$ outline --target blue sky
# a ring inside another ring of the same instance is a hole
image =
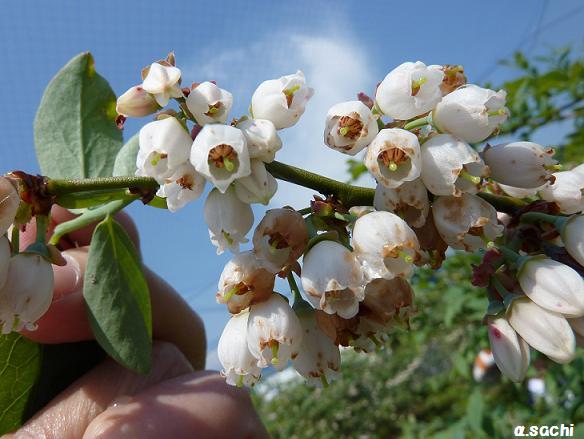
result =
[[[513,75],[513,71],[497,66],[497,62],[519,48],[534,56],[550,48],[570,44],[581,48],[584,35],[582,25],[584,6],[580,0],[539,0],[474,2],[455,0],[447,2],[426,1],[410,2],[380,1],[376,2],[306,1],[284,2],[262,1],[247,2],[137,1],[63,1],[3,0],[0,18],[0,128],[0,173],[19,168],[33,173],[38,170],[34,154],[32,123],[44,88],[54,74],[74,55],[89,50],[95,57],[97,70],[107,79],[118,95],[139,82],[141,68],[174,50],[186,83],[214,80],[234,94],[233,117],[245,114],[253,89],[263,80],[302,70],[316,93],[300,123],[282,133],[284,147],[277,159],[343,179],[345,158],[322,146],[322,132],[326,110],[336,102],[353,99],[358,91],[371,92],[388,71],[404,61],[422,60],[428,64],[463,64],[471,81],[499,83]],[[210,349],[209,365],[217,367],[214,349],[228,313],[214,301],[216,283],[228,255],[216,256],[203,220],[201,199],[174,215],[164,211],[136,206],[129,208],[142,234],[142,249],[146,263],[163,276],[200,312],[206,323]],[[272,206],[291,204],[298,208],[307,206],[311,193],[282,184]],[[124,136],[127,140],[148,118],[127,123]],[[560,133],[552,131],[535,140],[553,143]],[[263,209],[256,209],[259,218]]]

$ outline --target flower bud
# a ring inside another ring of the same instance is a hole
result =
[[[264,162],[269,163],[275,159],[276,152],[282,148],[282,141],[278,135],[275,126],[270,120],[262,119],[245,119],[236,125],[243,133],[247,142],[250,159],[258,159]]]
[[[355,223],[353,231],[353,246],[356,255],[361,264],[363,272],[368,280],[379,278],[390,279],[409,276],[413,268],[413,264],[419,257],[419,245],[416,235],[406,222],[391,212],[377,211],[359,218]]]
[[[340,351],[338,347],[333,342],[320,328],[317,323],[315,316],[315,311],[310,311],[300,315],[299,319],[303,332],[302,343],[300,347],[298,356],[293,361],[293,366],[307,381],[310,385],[321,387],[326,387],[330,381],[334,379],[338,376],[341,362]]]
[[[230,313],[236,314],[243,310],[249,306],[266,300],[272,295],[275,279],[275,275],[264,269],[251,251],[246,251],[235,256],[226,264],[220,277],[218,286],[219,290],[216,297],[218,303],[227,304]]]
[[[297,316],[284,298],[278,294],[272,294],[268,300],[254,305],[250,308],[248,326],[247,342],[249,350],[257,359],[257,365],[262,368],[267,367],[270,363],[280,370],[286,367],[288,361],[296,358],[300,351],[303,335],[302,328]]]
[[[268,205],[269,201],[277,191],[278,185],[274,177],[267,171],[263,162],[258,159],[251,159],[251,173],[248,177],[243,177],[235,181],[234,185],[236,193],[240,200],[248,204],[255,203],[259,203],[264,205]]]
[[[222,254],[226,247],[234,252],[238,252],[240,243],[248,242],[245,236],[249,231],[253,225],[254,218],[252,210],[249,204],[244,203],[237,197],[233,188],[229,188],[224,194],[214,188],[209,194],[204,205],[204,214],[205,220],[209,228],[209,233],[212,244],[217,247],[217,254]]]
[[[572,171],[564,171],[554,173],[555,181],[543,188],[539,195],[546,201],[556,203],[562,213],[567,214],[581,213],[584,209],[584,174]]]
[[[20,204],[20,197],[14,185],[8,178],[0,176],[0,236],[4,235],[8,230],[14,221]]]
[[[272,121],[277,129],[281,129],[291,127],[297,123],[301,115],[304,113],[306,104],[313,94],[313,89],[306,86],[305,76],[300,70],[295,74],[284,76],[278,79],[268,80],[261,83],[255,91],[252,97],[252,114],[254,118],[265,119]]]
[[[10,243],[8,239],[4,236],[0,236],[0,289],[3,287],[6,281],[8,274],[9,264],[10,266],[11,252]]]
[[[364,294],[361,270],[354,254],[338,242],[325,240],[318,243],[311,248],[304,257],[301,281],[308,300],[315,308],[320,309],[329,314],[337,314],[341,317],[347,319],[356,315],[359,308],[359,302],[363,300]]]
[[[172,175],[164,180],[164,184],[157,190],[157,195],[166,199],[169,212],[175,212],[183,207],[188,203],[197,199],[201,196],[205,186],[205,181],[204,177],[197,173],[190,163],[186,162],[175,169]]]
[[[432,194],[444,196],[449,195],[460,196],[462,192],[476,193],[481,184],[481,177],[488,176],[488,169],[484,164],[478,153],[467,144],[448,134],[441,134],[433,137],[424,143],[421,154],[421,165],[422,169],[421,176],[423,182]]]
[[[286,208],[267,210],[264,217],[255,230],[253,238],[254,253],[262,262],[265,268],[273,273],[278,273],[286,270],[295,263],[300,256],[304,253],[308,240],[308,232],[303,217],[296,211]]]
[[[379,131],[376,119],[369,108],[359,101],[342,102],[335,105],[328,111],[324,134],[324,143],[331,148],[346,154],[354,155],[370,144]]]
[[[487,145],[483,151],[482,156],[486,164],[490,169],[490,177],[500,183],[519,188],[536,188],[541,186],[550,180],[553,180],[552,171],[557,161],[552,159],[554,152],[553,148],[544,149],[541,145],[531,142],[520,141],[516,142],[506,143],[493,146]]]
[[[580,265],[584,266],[584,215],[574,215],[567,219],[561,231],[561,238],[565,248],[569,255],[577,261]]]
[[[245,312],[231,317],[224,329],[218,343],[217,353],[220,362],[223,368],[221,375],[226,378],[226,382],[231,385],[236,385],[240,387],[244,385],[253,386],[259,379],[261,374],[261,370],[257,365],[257,360],[251,353],[248,348],[247,339],[249,312]]]
[[[506,98],[506,92],[502,90],[497,92],[470,84],[445,95],[433,111],[433,121],[440,131],[449,133],[468,143],[476,143],[484,140],[492,134],[507,120],[509,111],[505,106]]]
[[[36,329],[35,322],[43,316],[50,306],[53,296],[53,288],[54,280],[53,271],[50,263],[38,254],[20,253],[10,259],[7,278],[0,290],[0,330],[4,334],[25,329],[31,331]]]
[[[376,92],[376,104],[384,114],[394,119],[406,120],[425,113],[433,109],[442,98],[441,87],[444,76],[440,66],[426,66],[422,61],[403,63],[390,72],[379,85]]]
[[[379,183],[388,188],[394,188],[398,187],[406,181],[410,181],[414,180],[420,176],[421,168],[420,146],[417,137],[409,131],[393,128],[395,129],[384,129],[380,131],[369,146],[363,162],[369,171]]]
[[[129,88],[125,93],[118,97],[116,104],[116,111],[117,113],[127,117],[143,117],[155,113],[160,107],[153,96],[145,91],[140,85]]]
[[[419,178],[418,180],[409,181],[394,189],[387,188],[382,185],[378,184],[376,188],[374,200],[374,208],[380,211],[387,211],[395,213],[407,222],[411,227],[419,227],[423,226],[427,218],[430,206],[426,187]]]
[[[498,237],[502,235],[504,227],[498,224],[496,211],[489,203],[474,195],[464,193],[459,197],[440,197],[435,200],[432,206],[433,219],[439,233],[446,243],[453,248],[473,252],[481,248],[485,248]]]
[[[208,181],[224,193],[232,182],[239,178],[249,176],[251,172],[249,155],[245,138],[243,134],[239,129],[225,125],[212,124],[205,125],[192,144],[190,161],[198,172],[204,176]]]
[[[167,105],[170,98],[181,98],[183,95],[179,82],[181,75],[181,70],[173,66],[168,66],[157,63],[152,63],[147,74],[143,81],[142,88],[148,93],[152,94],[160,107],[164,107]]]
[[[207,81],[200,84],[192,89],[186,99],[186,103],[187,107],[194,117],[199,125],[203,125],[211,123],[225,123],[232,106],[233,100],[232,94],[225,90],[220,88],[216,84]]]
[[[507,312],[507,320],[515,331],[533,348],[544,354],[557,363],[564,364],[570,362],[573,358],[575,354],[575,338],[571,328],[565,317],[560,314],[542,308],[528,298],[521,298],[513,301]]]
[[[577,317],[584,316],[584,281],[578,272],[566,265],[541,255],[529,257],[520,264],[517,273],[517,279],[522,289],[529,298],[541,307],[569,317]]]
[[[530,362],[530,353],[528,344],[520,337],[516,333],[509,323],[506,318],[489,316],[488,321],[488,335],[493,355],[498,368],[506,377],[515,382],[519,382],[524,379]]]
[[[150,122],[141,129],[139,135],[139,149],[136,161],[137,171],[137,175],[147,176],[152,177],[163,183],[165,179],[170,177],[178,167],[187,161],[189,156],[192,140],[189,134],[176,118],[169,117],[158,121]]]

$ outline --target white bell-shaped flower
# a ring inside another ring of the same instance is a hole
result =
[[[474,85],[469,84],[446,95],[437,105],[433,112],[433,123],[443,132],[449,133],[468,143],[476,143],[484,140],[492,134],[507,120],[510,111],[505,107],[506,99],[506,92],[502,90],[497,92]]]
[[[11,248],[9,240],[4,236],[0,236],[0,289],[3,287],[7,279],[11,256]]]
[[[20,197],[13,183],[8,178],[0,176],[0,236],[4,235],[8,230],[14,221],[17,213],[20,202]]]
[[[488,321],[488,333],[491,349],[497,366],[502,373],[511,380],[515,382],[521,382],[525,377],[530,361],[530,353],[529,346],[516,332],[511,326],[506,318],[489,316]]]
[[[528,298],[521,298],[513,301],[507,312],[507,320],[515,331],[533,348],[547,356],[554,361],[558,363],[563,364],[570,362],[573,358],[575,354],[575,339],[574,334],[566,318],[560,314],[542,308]]]
[[[284,208],[268,210],[262,220],[256,228],[253,238],[254,253],[267,269],[273,273],[278,273],[294,265],[299,257],[304,253],[308,240],[308,231],[302,215],[292,209]]]
[[[240,243],[248,242],[246,235],[252,227],[254,219],[252,210],[249,204],[244,203],[237,197],[233,188],[229,188],[225,193],[221,193],[218,189],[213,189],[209,194],[204,205],[204,217],[209,229],[209,233],[212,244],[217,247],[217,254],[222,254],[226,247],[233,252],[238,252]]]
[[[580,265],[584,266],[584,215],[574,215],[567,219],[561,231],[561,238],[566,250]]]
[[[379,130],[376,119],[369,108],[360,101],[349,101],[340,103],[333,106],[327,113],[324,135],[324,143],[331,148],[346,154],[355,155],[372,142]]]
[[[471,252],[487,247],[489,243],[503,234],[504,226],[498,224],[496,210],[487,202],[475,195],[464,193],[459,197],[437,197],[432,206],[432,212],[435,225],[441,237],[450,247]]]
[[[218,303],[227,304],[229,311],[235,315],[249,306],[266,300],[270,297],[274,289],[275,275],[266,270],[257,259],[251,250],[236,255],[226,264],[220,277],[216,297]]]
[[[364,159],[364,164],[380,185],[390,188],[394,188],[398,187],[406,181],[410,181],[414,180],[420,176],[421,168],[421,163],[420,146],[417,137],[410,132],[402,129],[393,128],[389,129],[384,129],[380,131],[369,146]]]
[[[137,175],[147,176],[152,177],[163,183],[166,178],[170,177],[179,166],[188,161],[192,143],[192,139],[187,131],[175,117],[168,117],[161,120],[151,122],[141,128],[139,135],[139,149],[136,161],[137,171]]]
[[[303,331],[302,343],[300,347],[298,356],[293,361],[293,366],[307,381],[310,385],[326,387],[328,383],[337,377],[340,371],[341,359],[339,347],[321,330],[317,323],[314,311],[305,311],[298,317]]]
[[[181,98],[184,96],[179,83],[181,72],[177,67],[164,65],[157,63],[152,63],[148,72],[142,83],[142,88],[147,92],[153,95],[157,103],[162,107],[166,106],[170,98]]]
[[[272,294],[269,300],[254,305],[250,308],[247,335],[248,350],[257,358],[257,365],[262,368],[271,364],[280,370],[286,367],[289,360],[295,359],[299,354],[303,336],[303,332],[298,318],[286,300],[280,294]]]
[[[264,162],[258,159],[251,159],[251,173],[249,176],[240,178],[235,181],[234,185],[236,193],[240,200],[248,204],[257,203],[267,205],[277,190],[278,186],[276,179],[266,170]]]
[[[384,114],[394,119],[406,120],[425,113],[433,109],[442,98],[441,86],[444,76],[441,66],[432,65],[427,67],[423,62],[406,62],[400,65],[390,72],[378,86],[375,97],[377,106]]]
[[[233,99],[232,94],[225,90],[220,88],[214,83],[206,81],[198,85],[192,89],[186,99],[186,104],[188,109],[195,118],[199,125],[203,125],[213,123],[225,123],[233,103]]]
[[[391,279],[397,277],[407,277],[412,273],[414,262],[420,257],[418,240],[414,231],[409,227],[407,223],[398,216],[390,212],[378,211],[359,218],[355,223],[353,231],[353,248],[368,281],[377,278]]]
[[[483,151],[482,156],[486,164],[490,169],[490,177],[500,183],[514,187],[531,189],[540,187],[550,180],[553,180],[552,172],[555,168],[557,161],[552,158],[554,152],[553,148],[544,148],[540,145],[532,142],[520,141],[501,144],[493,146],[487,145]]]
[[[218,358],[223,368],[221,375],[226,378],[228,384],[240,387],[244,385],[253,386],[259,379],[261,374],[261,370],[257,365],[257,360],[248,349],[247,338],[249,312],[243,312],[230,318],[223,331],[218,343],[217,352]]]
[[[277,130],[290,127],[296,124],[303,113],[304,113],[306,104],[313,94],[313,88],[307,87],[305,77],[302,71],[298,71],[297,73],[283,76],[281,78],[265,81],[258,86],[253,95],[251,104],[253,118],[272,120]]]
[[[577,317],[584,316],[584,281],[578,272],[566,265],[541,255],[527,258],[520,265],[517,272],[517,279],[522,289],[529,298],[541,307],[564,315],[568,317]]]
[[[387,211],[395,213],[407,222],[411,227],[419,227],[423,226],[429,213],[430,205],[426,187],[420,179],[405,182],[400,186],[394,189],[387,188],[382,185],[378,184],[375,191],[374,204],[375,209],[381,211]]]
[[[226,191],[230,184],[237,179],[248,176],[251,172],[250,159],[245,138],[240,129],[226,125],[211,124],[205,125],[192,144],[190,160],[197,171],[222,192]]]
[[[421,153],[422,181],[432,194],[442,196],[450,195],[459,196],[462,192],[477,193],[481,178],[488,175],[488,169],[484,164],[478,153],[466,143],[448,134],[441,134],[433,137],[423,144]]]
[[[11,258],[8,270],[8,274],[3,286],[0,290],[0,330],[4,334],[25,329],[31,331],[36,329],[35,322],[43,316],[52,302],[54,278],[51,263],[39,255],[30,253],[21,253]]]
[[[116,107],[116,111],[117,113],[127,117],[143,117],[155,113],[160,108],[153,95],[145,91],[139,84],[138,86],[132,87],[123,94],[117,98]]]
[[[258,159],[267,163],[274,161],[276,152],[282,148],[282,142],[272,121],[265,119],[246,119],[237,123],[237,127],[242,131],[246,139],[248,147],[249,155],[251,159]]]
[[[573,170],[554,173],[555,181],[543,188],[539,195],[546,201],[556,203],[562,213],[569,214],[579,213],[584,211],[584,173],[574,172]]]
[[[157,192],[157,195],[166,199],[168,211],[175,212],[183,207],[188,203],[197,199],[200,197],[204,189],[206,181],[204,177],[198,173],[190,163],[186,162],[176,168],[172,174],[164,180],[164,184],[162,184]]]
[[[353,253],[338,242],[325,240],[318,243],[312,247],[304,257],[301,279],[302,285],[308,300],[316,309],[320,309],[329,314],[338,314],[341,318],[349,319],[357,314],[359,307],[359,303],[364,297],[363,279],[359,264]]]

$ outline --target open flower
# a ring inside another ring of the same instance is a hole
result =
[[[482,154],[483,159],[490,169],[490,177],[500,183],[519,188],[538,188],[553,179],[552,172],[555,167],[556,161],[552,159],[554,152],[553,148],[544,149],[541,145],[532,142],[521,141],[501,144],[493,146],[487,145]]]
[[[9,264],[10,266],[11,250],[10,243],[6,236],[0,236],[0,289],[3,287],[6,281],[8,274]]]
[[[407,222],[411,227],[420,227],[424,225],[429,212],[430,205],[426,188],[420,179],[405,182],[400,186],[394,189],[387,188],[382,185],[378,184],[376,188],[374,200],[374,206],[376,210],[385,211],[389,211],[395,213]]]
[[[584,215],[574,215],[567,219],[561,231],[561,238],[566,250],[580,265],[584,266]]]
[[[254,118],[265,119],[272,121],[277,129],[281,129],[290,127],[296,124],[303,113],[304,113],[306,104],[313,94],[313,89],[306,86],[305,76],[300,70],[297,73],[284,76],[278,79],[268,80],[261,83],[255,91],[252,97],[252,113]]]
[[[488,335],[494,359],[500,371],[507,377],[515,382],[519,382],[523,380],[527,372],[530,361],[530,353],[528,344],[521,338],[511,326],[506,318],[489,316],[488,321]]]
[[[462,192],[476,193],[481,182],[481,177],[488,176],[488,169],[484,164],[478,153],[467,144],[448,134],[441,134],[433,137],[423,144],[421,154],[421,178],[428,190],[435,195],[450,195],[459,196]]]
[[[253,356],[249,350],[247,342],[247,337],[249,313],[245,312],[231,317],[224,329],[218,343],[217,354],[220,362],[223,368],[221,375],[226,378],[226,382],[231,385],[236,385],[240,387],[244,385],[253,386],[259,379],[261,374],[261,370],[257,365],[257,359]]]
[[[584,209],[584,173],[575,172],[573,170],[553,173],[555,180],[553,184],[549,184],[541,190],[540,194],[543,199],[549,202],[555,202],[563,213],[568,214],[581,213]]]
[[[286,270],[293,265],[304,252],[308,241],[308,232],[302,215],[292,209],[284,208],[267,210],[264,217],[255,230],[253,238],[254,253],[262,262],[266,268],[273,273],[278,273]]]
[[[4,334],[25,329],[31,331],[36,329],[36,321],[42,317],[50,306],[53,296],[53,288],[54,278],[51,264],[40,255],[28,253],[20,253],[10,259],[8,272],[4,285],[0,290],[0,330]]]
[[[426,66],[422,61],[403,63],[390,72],[379,85],[376,92],[376,104],[384,114],[394,119],[406,120],[425,113],[433,109],[442,97],[441,86],[444,76],[440,66]]]
[[[578,272],[566,265],[541,255],[526,258],[520,265],[517,272],[517,279],[522,289],[529,298],[541,307],[564,315],[568,317],[579,317],[584,316],[584,281]]]
[[[221,193],[219,190],[215,189],[210,192],[205,202],[204,209],[204,217],[209,229],[209,233],[211,241],[217,248],[217,254],[221,254],[227,248],[234,252],[238,252],[240,243],[248,242],[246,235],[254,224],[253,212],[249,204],[244,203],[237,197],[233,188],[229,188],[225,193]]]
[[[211,123],[225,123],[232,106],[233,100],[232,94],[225,90],[220,88],[214,83],[206,81],[198,85],[192,89],[186,99],[186,103],[187,107],[194,117],[199,125],[203,125]]]
[[[183,95],[179,82],[181,75],[181,71],[177,67],[164,65],[157,63],[152,63],[147,74],[143,81],[142,88],[147,92],[153,95],[157,103],[162,107],[166,106],[170,98],[181,98]]]
[[[261,264],[250,250],[234,256],[225,266],[219,280],[218,291],[216,298],[219,303],[227,304],[230,313],[236,314],[243,310],[249,306],[266,300],[270,297],[273,291],[275,279],[274,275],[263,268]]]
[[[267,205],[277,190],[278,185],[274,177],[267,171],[263,162],[258,159],[251,159],[251,173],[248,177],[243,177],[235,181],[234,185],[237,196],[244,202],[249,204],[256,203]]]
[[[237,127],[242,131],[246,139],[250,158],[260,160],[267,163],[272,162],[275,158],[276,152],[282,148],[282,142],[272,121],[265,119],[246,119],[237,123]]]
[[[464,193],[459,197],[440,197],[435,200],[432,206],[433,219],[439,233],[446,243],[453,248],[472,252],[485,247],[502,234],[504,229],[503,225],[498,225],[497,212],[489,203],[474,195]]]
[[[317,323],[315,316],[315,311],[304,312],[298,317],[303,331],[302,343],[300,347],[298,356],[293,361],[293,366],[307,381],[310,385],[326,387],[330,381],[334,379],[338,376],[341,362],[340,351],[338,347],[333,342],[320,328]]]
[[[405,221],[393,213],[381,211],[377,211],[363,216],[356,221],[353,230],[353,245],[355,253],[362,266],[362,270],[368,280],[379,278],[391,279],[395,277],[406,277],[410,275],[414,263],[419,257],[419,243],[414,232]]]
[[[327,113],[324,135],[324,143],[331,148],[346,154],[354,155],[370,144],[377,134],[379,129],[375,118],[369,108],[359,101],[350,101],[334,105]]]
[[[392,129],[384,129],[380,131],[369,146],[364,159],[364,164],[377,181],[384,186],[390,188],[394,188],[398,187],[406,181],[410,181],[414,180],[420,176],[421,168],[420,146],[417,137],[409,131],[394,128]]]
[[[20,202],[20,197],[14,185],[10,179],[0,176],[0,236],[5,234],[14,221],[17,213]]]
[[[186,204],[199,198],[204,190],[205,184],[205,178],[199,174],[190,163],[186,162],[176,168],[172,174],[166,179],[157,192],[157,195],[166,199],[169,212],[175,212],[186,205]]]
[[[116,107],[116,111],[117,113],[127,117],[143,117],[155,113],[160,107],[153,96],[145,91],[141,85],[132,87],[123,94],[117,98]]]
[[[316,308],[320,309],[329,314],[337,314],[341,317],[347,319],[356,315],[359,308],[359,303],[364,297],[362,274],[357,260],[352,252],[338,242],[325,240],[318,243],[312,247],[304,257],[301,279],[303,288],[306,293],[308,301]]]
[[[263,368],[271,364],[280,370],[286,367],[288,361],[296,358],[300,351],[303,335],[303,331],[297,316],[284,298],[278,294],[272,294],[268,300],[254,305],[250,308],[247,335],[248,349],[257,359],[257,365]]]
[[[192,149],[190,158],[191,162],[197,171],[222,192],[226,191],[230,184],[237,179],[251,174],[250,160],[245,137],[239,129],[230,126],[214,124],[205,125],[192,144]]]
[[[444,96],[433,111],[433,122],[441,131],[449,133],[467,142],[472,143],[483,141],[492,134],[507,120],[509,112],[505,106],[506,100],[506,92],[502,90],[497,92],[470,84],[458,89]]]
[[[575,354],[575,338],[571,328],[565,317],[560,314],[542,308],[528,298],[521,298],[513,301],[507,312],[507,319],[514,330],[533,348],[544,354],[557,363],[564,364],[570,362],[573,358]]]
[[[168,117],[161,120],[150,122],[141,129],[139,135],[139,149],[136,161],[137,171],[137,175],[153,177],[162,183],[165,179],[170,177],[180,165],[188,161],[192,143],[192,140],[189,134],[176,118],[172,117]]]

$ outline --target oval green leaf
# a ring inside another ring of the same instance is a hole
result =
[[[136,159],[139,148],[139,134],[133,135],[118,153],[115,159],[113,170],[113,176],[134,176],[136,172]]]

